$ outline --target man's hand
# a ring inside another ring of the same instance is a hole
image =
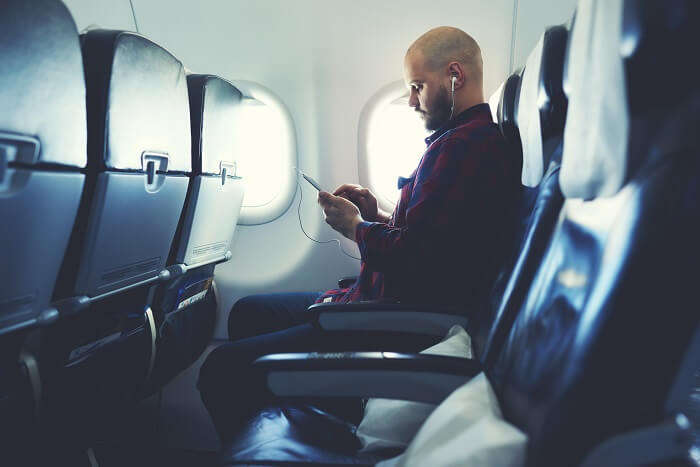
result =
[[[318,197],[318,202],[322,207],[326,217],[326,221],[332,228],[348,238],[354,241],[357,225],[363,221],[358,207],[348,200],[342,197],[332,195],[328,192],[320,191]]]
[[[344,184],[335,190],[333,195],[347,199],[357,206],[363,219],[372,222],[388,222],[389,215],[379,210],[376,197],[368,189],[356,184]]]

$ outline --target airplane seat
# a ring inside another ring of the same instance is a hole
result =
[[[0,210],[4,219],[1,229],[3,267],[0,271],[0,334],[27,327],[40,321],[56,319],[56,311],[50,309],[51,296],[77,211],[84,180],[81,170],[86,165],[85,84],[76,26],[65,6],[56,1],[23,2],[10,0],[3,7],[0,53],[5,70],[0,77],[0,101],[4,110],[0,118]]]
[[[700,96],[695,85],[674,76],[686,65],[680,60],[670,68],[637,74],[636,64],[650,62],[680,37],[696,34],[699,6],[685,1],[685,16],[664,8],[663,1],[580,1],[569,47],[564,87],[568,100],[559,183],[565,200],[548,246],[520,310],[497,357],[483,366],[472,360],[453,361],[463,372],[447,370],[449,357],[441,357],[432,364],[433,371],[443,367],[445,375],[463,375],[465,381],[483,370],[492,384],[505,420],[524,431],[528,439],[525,465],[633,465],[683,460],[690,446],[687,418],[680,413],[692,388],[700,357],[700,314],[691,311],[696,300],[694,268],[700,260],[698,212],[700,205],[700,167],[697,128],[700,112]],[[355,380],[341,396],[429,399],[429,393],[417,397],[408,386],[425,374],[428,356],[359,353],[355,354],[289,354],[263,357],[254,364],[268,383],[268,389],[281,397],[334,396],[322,388],[336,387],[323,378],[338,380],[347,371]],[[365,463],[345,444],[335,460],[337,446],[327,438],[307,452],[294,446],[294,427],[276,431],[269,418],[255,419],[248,428],[271,430],[265,446],[238,439],[225,447],[221,461],[226,465],[272,461],[318,461],[317,452],[332,451],[320,461],[330,463]],[[667,102],[645,97],[669,83],[686,82]],[[639,34],[657,30],[660,34],[639,38],[628,32],[636,30]],[[410,359],[414,359],[415,373],[406,377]],[[316,384],[306,383],[312,373]]]
[[[700,248],[697,244],[700,170],[697,135],[688,130],[698,125],[698,88],[676,74],[687,74],[682,59],[650,72],[647,66],[681,37],[692,33],[699,17],[698,6],[685,2],[684,19],[662,2],[617,1],[611,2],[580,1],[572,36],[564,83],[569,99],[560,182],[566,200],[545,259],[500,354],[488,372],[506,418],[527,433],[529,465],[568,465],[586,460],[586,465],[654,463],[654,455],[665,455],[664,439],[673,438],[675,455],[683,455],[685,431],[678,414],[691,388],[678,386],[698,371],[697,339],[700,332],[700,314],[687,312],[694,302],[692,270],[700,258]],[[674,83],[671,99],[647,98],[657,89]],[[692,359],[695,365],[681,364]]]
[[[500,277],[491,296],[491,303],[470,324],[469,329],[475,355],[483,360],[496,356],[496,349],[501,345],[528,290],[536,269],[546,249],[563,202],[563,197],[559,185],[559,173],[561,165],[562,139],[566,118],[567,99],[563,90],[563,73],[568,34],[566,27],[560,25],[547,28],[530,54],[524,69],[509,77],[505,85],[498,116],[500,129],[511,147],[523,154],[522,182],[524,189],[518,247],[512,254],[507,274]]]
[[[0,418],[2,425],[13,429],[3,431],[3,446],[12,446],[26,437],[37,402],[34,398],[39,382],[36,362],[22,351],[27,333],[33,328],[54,322],[59,314],[51,304],[51,297],[78,209],[85,177],[82,172],[87,160],[86,146],[87,140],[84,72],[76,26],[64,3],[51,0],[24,1],[8,0],[3,3],[0,18],[0,61],[4,65],[0,77],[0,174],[0,342]]]
[[[81,41],[87,88],[88,148],[87,177],[77,221],[54,297],[62,319],[52,327],[42,330],[38,353],[45,379],[45,416],[48,436],[58,433],[70,434],[71,441],[96,435],[101,427],[116,425],[122,408],[132,403],[152,368],[155,355],[155,321],[150,306],[153,294],[152,286],[169,278],[166,263],[184,204],[191,170],[189,110],[185,70],[181,62],[160,46],[135,33],[109,30],[92,30],[81,35]]]
[[[214,265],[230,258],[230,248],[241,207],[244,190],[243,179],[237,175],[236,148],[231,129],[238,125],[242,93],[229,82],[214,75],[189,74],[187,78],[189,93],[192,140],[192,177],[185,206],[171,252],[170,269],[175,278],[159,289],[154,304],[159,331],[158,349],[149,392],[161,387],[194,362],[203,352],[213,336],[217,313],[217,303],[213,287]]]
[[[162,275],[184,203],[191,169],[189,117],[186,77],[182,63],[167,51],[144,37],[132,32],[107,30],[92,30],[80,35],[86,72],[88,120],[88,179],[77,227],[71,240],[71,255],[65,260],[57,298],[86,296],[93,302],[132,287],[158,282]]]

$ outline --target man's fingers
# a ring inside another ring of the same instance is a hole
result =
[[[354,184],[343,184],[335,190],[333,194],[336,196],[340,196],[341,193],[350,193],[362,188],[360,185]]]
[[[334,196],[329,193],[324,191],[320,191],[317,200],[320,205],[325,206],[332,202]]]

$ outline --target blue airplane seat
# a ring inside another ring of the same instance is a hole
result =
[[[88,159],[86,182],[76,224],[54,296],[61,318],[54,326],[42,330],[37,346],[44,382],[44,431],[48,441],[55,444],[88,443],[105,430],[119,431],[121,417],[135,401],[153,367],[156,351],[155,321],[151,307],[154,286],[168,279],[167,260],[184,204],[191,170],[189,109],[185,68],[181,62],[166,50],[139,34],[124,31],[92,30],[81,36],[87,91]]]
[[[87,140],[84,71],[76,25],[63,3],[51,0],[24,1],[9,0],[3,2],[0,17],[0,109],[0,259],[0,427],[4,455],[31,438],[41,381],[36,358],[22,351],[28,333],[34,328],[55,322],[59,314],[50,302],[76,216],[85,179],[83,171],[87,161]]]
[[[564,26],[552,26],[545,31],[529,56],[524,69],[508,78],[504,86],[504,91],[498,111],[499,126],[510,145],[523,154],[522,182],[524,187],[524,212],[521,216],[520,238],[517,249],[512,256],[508,274],[498,278],[490,305],[468,325],[475,355],[485,363],[496,354],[510,328],[548,245],[555,224],[563,203],[563,198],[559,185],[563,132],[566,119],[567,99],[563,89],[563,74],[568,32]]]
[[[212,339],[217,316],[217,304],[213,284],[215,264],[227,261],[231,255],[230,250],[244,193],[243,179],[237,175],[237,159],[236,146],[231,129],[239,124],[242,93],[228,81],[213,75],[190,74],[187,78],[189,93],[192,140],[192,160],[193,170],[185,206],[172,249],[169,269],[174,279],[159,289],[154,305],[158,330],[158,349],[149,392],[161,387],[194,362],[200,356]]]
[[[560,183],[566,199],[549,250],[501,353],[488,373],[498,395],[505,417],[528,433],[530,465],[563,465],[581,461],[588,455],[589,466],[601,462],[596,445],[614,436],[647,428],[654,430],[674,418],[681,405],[677,383],[690,370],[682,364],[699,326],[699,314],[686,311],[693,302],[693,280],[687,273],[700,258],[696,215],[699,203],[698,137],[687,130],[698,123],[698,88],[689,83],[680,56],[651,71],[648,66],[681,39],[697,35],[698,5],[685,2],[664,3],[628,0],[611,2],[581,2],[574,23],[564,86],[569,98]],[[620,446],[618,465],[639,463],[623,456],[640,452],[649,457],[643,441],[631,446],[613,438]],[[661,99],[648,96],[658,87],[673,89]]]
[[[87,160],[87,136],[83,66],[75,23],[63,4],[53,1],[23,2],[4,2],[0,38],[3,72],[0,76],[0,100],[3,110],[0,120],[0,212],[3,218],[0,236],[2,267],[0,271],[0,334],[56,318],[56,311],[51,309],[51,298],[78,208],[85,178],[82,172]]]

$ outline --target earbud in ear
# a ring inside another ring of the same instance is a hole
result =
[[[454,92],[455,82],[457,78],[457,77],[453,75],[451,78],[451,88],[453,94]]]

